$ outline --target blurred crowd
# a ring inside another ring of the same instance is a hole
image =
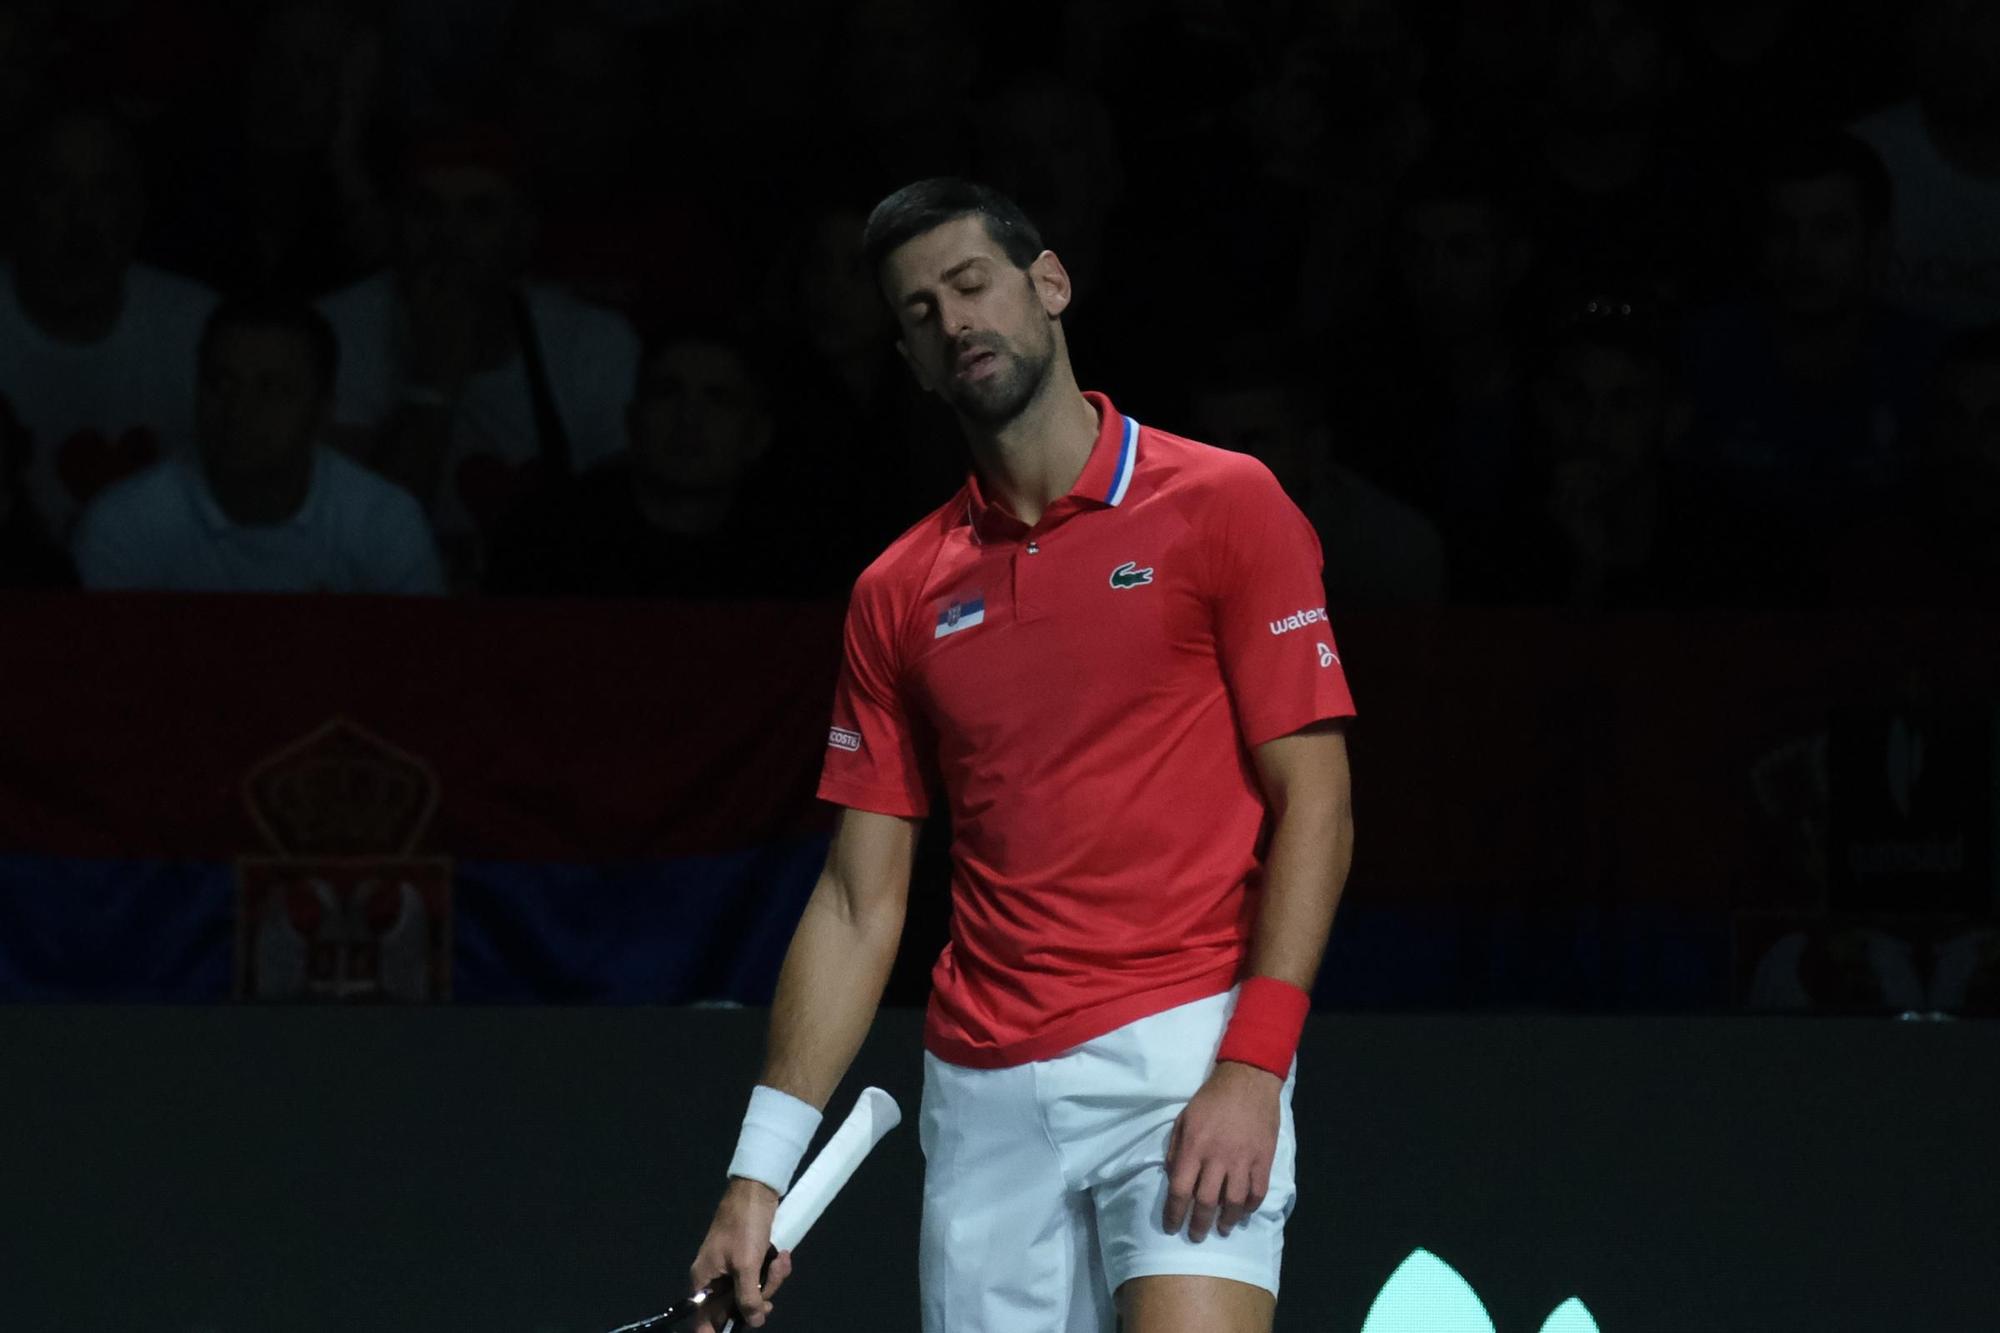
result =
[[[1592,609],[2000,604],[2000,6],[1961,0],[1033,0],[1002,6],[867,0],[0,0],[0,160],[9,226],[0,292],[0,586],[795,598],[837,597],[876,550],[955,488],[966,464],[952,419],[898,364],[890,315],[859,259],[859,225],[875,198],[919,175],[968,174],[1016,197],[1077,282],[1065,329],[1079,378],[1149,424],[1263,457],[1321,532],[1331,608],[1522,602]]]

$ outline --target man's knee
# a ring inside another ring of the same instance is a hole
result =
[[[1117,1300],[1123,1333],[1271,1333],[1276,1297],[1260,1286],[1225,1278],[1193,1275],[1162,1275],[1133,1278],[1118,1287]]]

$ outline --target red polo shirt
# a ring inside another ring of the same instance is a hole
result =
[[[904,817],[927,814],[927,775],[941,774],[954,825],[951,937],[935,968],[925,1044],[939,1059],[992,1068],[1048,1057],[1141,1017],[1228,989],[1239,977],[1255,918],[1266,808],[1250,757],[1251,747],[1354,710],[1324,608],[1320,548],[1309,523],[1257,461],[1138,425],[1099,394],[1087,394],[1102,423],[1091,457],[1074,487],[1029,528],[983,493],[975,475],[953,500],[904,534],[862,574],[853,592],[820,796],[841,805]]]

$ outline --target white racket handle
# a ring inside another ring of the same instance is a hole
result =
[[[774,1216],[770,1244],[778,1251],[790,1251],[800,1242],[875,1145],[901,1121],[901,1111],[893,1097],[879,1087],[864,1087],[850,1113],[780,1201]]]

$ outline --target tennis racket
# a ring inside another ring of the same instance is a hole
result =
[[[861,1092],[857,1104],[779,1203],[773,1219],[771,1245],[762,1265],[760,1282],[779,1252],[795,1248],[875,1145],[901,1121],[900,1109],[891,1094],[872,1085]],[[610,1333],[663,1333],[668,1330],[692,1327],[703,1314],[723,1304],[734,1307],[733,1278],[726,1273],[659,1314],[614,1329]]]

